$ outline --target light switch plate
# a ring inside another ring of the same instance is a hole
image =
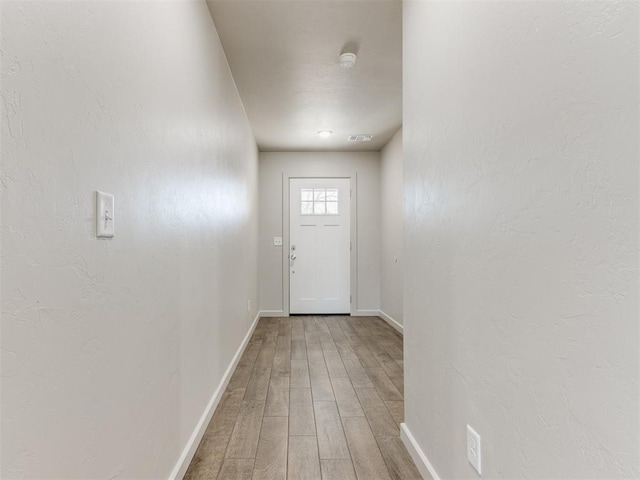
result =
[[[273,237],[273,245],[276,246],[282,246],[283,239],[281,238],[283,237]]]
[[[468,460],[480,475],[481,473],[481,438],[479,434],[471,427],[467,424],[467,456]]]
[[[114,235],[114,195],[98,191],[96,191],[96,236],[99,238],[112,238]]]

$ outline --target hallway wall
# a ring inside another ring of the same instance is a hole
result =
[[[381,153],[380,191],[381,203],[381,274],[380,287],[381,293],[380,308],[382,313],[401,326],[403,325],[403,201],[403,168],[402,129],[400,129],[383,149]]]
[[[283,311],[283,284],[284,280],[283,263],[283,247],[273,245],[273,236],[284,236],[283,225],[283,174],[314,177],[349,176],[357,172],[358,210],[357,214],[358,254],[357,268],[358,274],[357,309],[364,314],[377,315],[380,307],[380,191],[380,152],[260,152],[259,157],[259,202],[260,206],[259,249],[260,310],[276,315]]]
[[[404,65],[405,303],[406,426],[441,478],[479,478],[466,459],[466,424],[470,424],[482,437],[482,478],[640,478],[638,270],[639,221],[638,2],[472,2],[408,1],[404,3]]]
[[[2,332],[2,478],[168,478],[257,314],[257,148],[205,2],[15,2],[2,3],[2,257],[1,270]],[[94,191],[98,189],[115,194],[115,238],[96,240]]]

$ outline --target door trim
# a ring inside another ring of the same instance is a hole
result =
[[[358,246],[357,229],[357,172],[354,171],[347,175],[296,175],[290,172],[285,171],[282,175],[282,203],[283,209],[282,213],[283,237],[282,263],[283,285],[283,297],[282,301],[283,309],[283,316],[290,316],[290,274],[289,263],[290,241],[290,179],[313,179],[317,178],[338,179],[350,179],[351,194],[350,205],[351,210],[350,229],[351,247],[350,262],[350,288],[351,294],[350,315],[355,315],[357,312],[357,288],[358,284],[357,271]]]

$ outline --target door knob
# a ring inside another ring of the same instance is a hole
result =
[[[292,254],[291,256],[291,260],[295,260],[297,258],[295,254]]]

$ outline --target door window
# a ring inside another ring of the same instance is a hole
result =
[[[338,202],[338,188],[307,188],[305,189],[301,189],[301,215],[339,215]]]

